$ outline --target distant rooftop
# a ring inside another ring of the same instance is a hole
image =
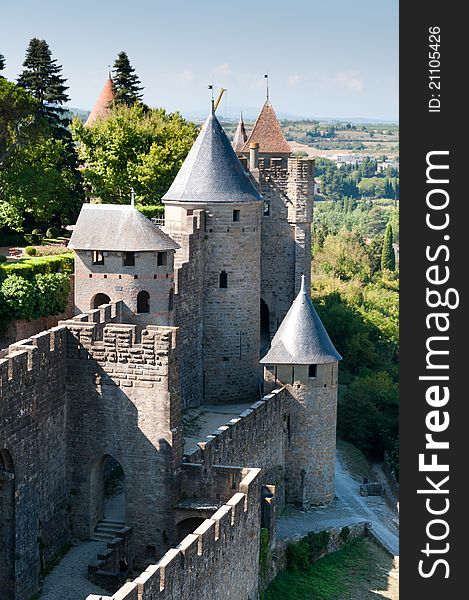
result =
[[[179,245],[156,225],[131,205],[89,204],[84,204],[81,210],[70,240],[68,247],[77,250],[138,251],[161,251],[178,249]]]
[[[244,170],[227,136],[213,111],[206,120],[197,138],[183,164],[167,193],[163,196],[163,200],[211,203],[212,202],[249,202],[261,200],[261,196],[251,182],[248,175]]]
[[[274,110],[270,102],[266,101],[242,150],[243,153],[249,152],[250,143],[259,143],[259,153],[282,154],[291,154],[291,148],[284,136],[281,127]]]
[[[84,126],[92,126],[96,120],[108,116],[110,109],[110,104],[114,98],[113,83],[111,77],[108,77],[105,84],[86,121]]]

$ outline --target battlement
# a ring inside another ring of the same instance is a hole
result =
[[[112,600],[169,600],[175,598],[199,598],[203,600],[211,598],[220,598],[230,589],[230,600],[243,600],[256,597],[258,572],[259,484],[258,477],[261,469],[243,469],[243,478],[236,493],[208,519],[204,520],[195,531],[184,538],[177,547],[171,549],[155,564],[150,566],[132,582],[128,582],[112,596]],[[86,600],[110,600],[107,596],[90,595]]]
[[[210,469],[214,464],[234,465],[232,464],[255,465],[267,469],[274,464],[283,464],[282,438],[284,429],[285,397],[285,388],[279,388],[268,394],[245,410],[239,416],[232,419],[215,431],[204,440],[198,443],[199,448],[191,454],[184,457],[184,462],[203,464],[206,469]],[[253,438],[257,440],[254,447],[252,443]],[[278,457],[274,455],[279,450]]]
[[[66,331],[64,327],[58,326],[51,329],[12,344],[0,352],[0,391],[5,392],[10,384],[17,390],[22,386],[27,385],[27,377],[45,368],[51,367],[63,358],[63,351],[65,347],[65,339]]]
[[[163,376],[168,374],[170,352],[175,348],[177,328],[148,325],[141,333],[139,342],[137,339],[137,326],[119,322],[123,302],[104,305],[61,323],[71,335],[67,341],[67,359],[72,360],[92,358],[104,366],[106,371],[117,385],[150,387]],[[125,365],[125,369],[121,369],[115,365],[117,363]]]

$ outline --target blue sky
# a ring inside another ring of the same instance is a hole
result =
[[[120,50],[126,50],[145,88],[144,100],[150,105],[188,113],[203,110],[209,102],[207,86],[214,79],[215,85],[227,88],[228,92],[219,109],[221,113],[240,108],[258,109],[265,99],[264,71],[269,70],[272,102],[277,112],[305,116],[358,117],[394,120],[398,118],[398,0],[273,0],[269,2],[260,0],[83,0],[75,2],[54,0],[18,0],[2,3],[0,30],[0,51],[6,58],[6,76],[13,80],[21,70],[26,47],[31,37],[45,38],[68,79],[70,106],[90,109],[104,84],[108,68]]]

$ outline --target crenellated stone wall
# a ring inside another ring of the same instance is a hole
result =
[[[62,546],[71,538],[67,511],[66,464],[67,453],[65,388],[66,384],[66,327],[56,327],[16,343],[0,353],[0,464],[0,597],[4,600],[25,600],[37,592],[40,571],[60,553]]]
[[[206,519],[193,533],[184,538],[178,546],[168,551],[157,564],[151,565],[134,581],[126,583],[117,593],[112,596],[112,600],[187,600],[191,599],[204,600],[258,600],[258,570],[260,518],[259,501],[259,469],[242,469],[243,477],[230,499],[213,514],[210,519]],[[90,595],[86,600],[110,600],[107,596]]]
[[[74,535],[85,539],[89,538],[99,520],[103,518],[103,461],[108,454],[121,464],[125,477],[125,523],[134,530],[136,564],[144,565],[145,561],[159,556],[174,542],[173,511],[172,506],[176,498],[178,468],[182,455],[182,438],[177,359],[175,349],[176,328],[149,326],[142,331],[140,341],[136,339],[136,325],[117,323],[81,321],[77,318],[63,323],[67,328],[67,438],[68,482],[70,497],[70,516]]]

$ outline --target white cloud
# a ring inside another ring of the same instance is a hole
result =
[[[229,64],[225,62],[215,67],[214,72],[215,75],[226,76],[230,75],[232,71]]]
[[[353,92],[358,93],[362,92],[364,88],[364,81],[358,72],[352,69],[342,71],[336,74],[333,80],[335,83],[349,91]]]
[[[176,75],[176,80],[180,83],[184,85],[187,85],[193,82],[195,78],[195,73],[191,70],[184,70]]]
[[[300,80],[300,76],[297,74],[293,74],[287,78],[287,84],[292,87],[298,84]]]

